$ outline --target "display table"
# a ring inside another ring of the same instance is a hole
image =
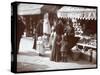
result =
[[[79,45],[83,46],[83,49],[85,47],[96,48],[96,46],[85,44],[81,43],[77,43],[77,45]]]
[[[83,46],[83,50],[81,50],[81,54],[82,53],[84,58],[91,62],[96,63],[96,50],[96,46],[85,44],[81,43],[77,43],[77,45]],[[89,51],[84,51],[85,48],[91,48],[89,49],[87,50]],[[94,48],[95,50],[93,50]]]

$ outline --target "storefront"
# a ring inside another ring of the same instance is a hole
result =
[[[28,37],[32,37],[33,35],[34,28],[36,28],[36,26],[40,19],[42,19],[43,15],[41,13],[41,7],[44,5],[30,4],[21,4],[19,5],[18,14],[20,16],[22,16],[26,24],[26,29],[25,30],[27,38]]]
[[[52,26],[54,18],[55,19],[57,19],[57,11],[60,7],[61,9],[61,6],[56,6],[48,5],[44,5],[38,4],[40,5],[34,4],[19,4],[18,15],[23,17],[23,18],[26,23],[26,29],[25,30],[27,38],[28,37],[32,37],[33,35],[34,27],[35,29],[39,21],[44,19],[44,16],[47,12],[48,14],[48,19],[50,23],[50,26]]]

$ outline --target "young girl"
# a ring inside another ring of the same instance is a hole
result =
[[[43,56],[45,52],[43,47],[43,43],[42,38],[43,37],[39,36],[37,42],[37,47],[36,47],[39,52],[39,56]]]

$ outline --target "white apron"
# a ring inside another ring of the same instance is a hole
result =
[[[38,47],[36,47],[37,49],[37,50],[40,54],[44,55],[45,51],[44,47],[43,46],[43,42],[42,37],[38,37],[37,44],[36,46]]]

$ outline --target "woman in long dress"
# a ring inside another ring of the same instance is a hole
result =
[[[62,38],[61,54],[62,60],[64,62],[67,62],[69,58],[74,59],[72,58],[73,52],[71,50],[72,46],[73,47],[75,39],[74,38],[74,32],[73,28],[69,25],[66,25],[64,30],[64,34]]]
[[[49,46],[51,50],[53,50],[54,42],[56,36],[55,27],[56,26],[52,26],[51,31],[50,37],[49,40]]]
[[[36,45],[37,37],[36,30],[35,27],[33,31],[35,32],[33,32],[34,36],[33,39],[34,37],[33,49],[37,50],[36,49]]]
[[[60,49],[61,49],[62,38],[63,30],[63,26],[61,22],[62,21],[59,21],[55,28],[56,34],[54,41],[54,44],[52,45],[54,45],[52,49],[51,56],[50,60],[53,61],[57,62],[61,61],[61,53]]]
[[[61,40],[62,40],[60,35],[56,35],[56,37],[54,41],[54,44],[53,49],[51,55],[51,59],[49,60],[57,62],[61,61],[61,54],[60,50],[61,46]]]

